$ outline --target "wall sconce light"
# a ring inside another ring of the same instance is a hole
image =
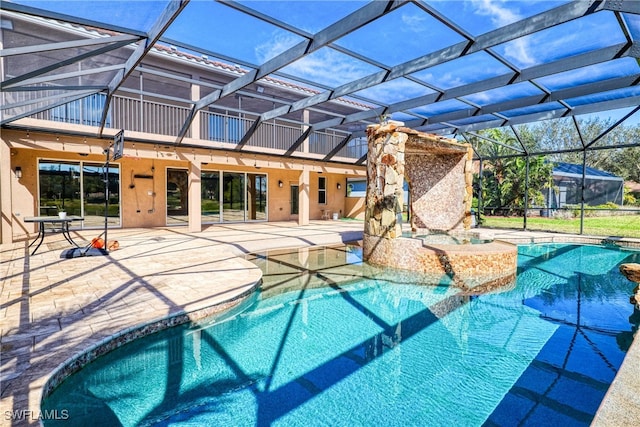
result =
[[[22,170],[20,166],[16,166],[15,169],[15,175],[17,179],[21,179],[22,177]]]
[[[283,187],[283,183],[280,179],[278,182],[278,186],[281,188]]]
[[[341,184],[339,181],[337,184],[337,189],[340,190],[341,188]]]

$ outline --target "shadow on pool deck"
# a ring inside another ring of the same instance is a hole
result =
[[[50,376],[60,365],[113,336],[133,327],[186,313],[196,313],[225,303],[254,289],[260,278],[259,269],[238,255],[270,249],[335,244],[362,239],[363,222],[354,221],[316,221],[304,227],[292,223],[260,223],[211,226],[199,233],[190,233],[183,227],[113,230],[109,232],[110,238],[120,241],[120,249],[107,256],[68,259],[60,258],[61,251],[68,248],[61,235],[49,235],[37,254],[29,256],[28,240],[1,246],[0,277],[2,281],[0,299],[1,339],[0,398],[3,424],[37,425],[42,390]],[[640,418],[640,407],[634,399],[640,394],[640,381],[632,368],[640,365],[640,343],[635,341],[595,420],[596,425],[626,425]],[[546,233],[529,233],[482,229],[481,235],[524,243],[550,238]],[[74,239],[89,241],[96,231],[72,232]],[[557,241],[562,241],[562,235],[550,235]]]

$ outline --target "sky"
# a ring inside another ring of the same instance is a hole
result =
[[[370,24],[334,41],[337,46],[375,60],[380,66],[372,65],[328,47],[322,48],[280,70],[289,75],[316,82],[322,87],[334,88],[465,40],[463,36],[457,33],[414,4],[408,3]],[[166,37],[203,49],[210,53],[220,53],[236,58],[239,65],[246,67],[261,65],[305,39],[301,36],[211,0],[192,0],[165,33]],[[523,69],[626,41],[613,13],[596,13],[582,19],[570,22],[496,46],[494,52],[516,67]],[[473,37],[561,5],[568,1],[442,0],[424,2],[436,12],[452,20],[469,36]],[[132,27],[147,32],[168,2],[164,0],[138,0],[48,1],[12,0],[17,2],[112,24]],[[308,35],[312,35],[365,5],[367,1],[353,0],[341,1],[239,0],[241,4],[273,17],[288,25],[296,26]],[[437,89],[445,89],[508,73],[510,68],[484,52],[474,54],[416,72],[411,76]],[[572,86],[640,72],[638,61],[626,58],[611,64],[600,64],[578,72],[570,72],[540,79],[539,83],[550,90],[558,90]],[[359,96],[387,104],[391,104],[426,95],[435,91],[408,79],[400,78],[359,92]],[[541,94],[540,89],[527,83],[466,96],[466,100],[481,106],[522,96]],[[640,17],[624,15],[632,37],[640,38]],[[455,102],[440,106],[431,106],[414,112],[425,113],[455,107]],[[584,37],[585,34],[606,34],[606,37]]]

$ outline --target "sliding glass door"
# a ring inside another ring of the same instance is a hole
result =
[[[84,163],[82,168],[83,208],[85,222],[84,226],[93,227],[104,226],[105,204],[105,169],[103,165]],[[108,189],[109,197],[107,220],[108,225],[115,226],[120,224],[119,175],[119,165],[110,164],[108,173],[109,179],[108,178],[109,185]]]
[[[245,209],[245,199],[244,195],[245,189],[245,173],[237,173],[223,172],[223,192],[222,196],[223,200],[222,218],[223,222],[240,222],[245,221],[245,217],[244,213]]]
[[[267,196],[267,182],[266,175],[262,174],[247,174],[246,202],[245,209],[245,218],[247,221],[266,220]]]
[[[220,222],[221,215],[220,202],[220,172],[202,172],[201,177],[201,214],[203,223]]]
[[[166,182],[166,219],[167,225],[178,224],[188,224],[188,171],[183,169],[167,169]]]
[[[262,221],[267,221],[267,175],[238,172],[210,171],[203,171],[201,175],[201,214],[203,223]]]

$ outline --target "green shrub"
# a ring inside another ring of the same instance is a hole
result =
[[[618,205],[612,202],[607,202],[607,203],[599,205],[594,206],[590,206],[585,203],[584,209],[585,207],[584,216],[587,217],[593,217],[602,215],[598,210],[615,210],[620,209]],[[577,218],[580,217],[580,205],[570,205],[572,206],[567,205],[567,207],[571,207],[573,210],[573,216]]]

